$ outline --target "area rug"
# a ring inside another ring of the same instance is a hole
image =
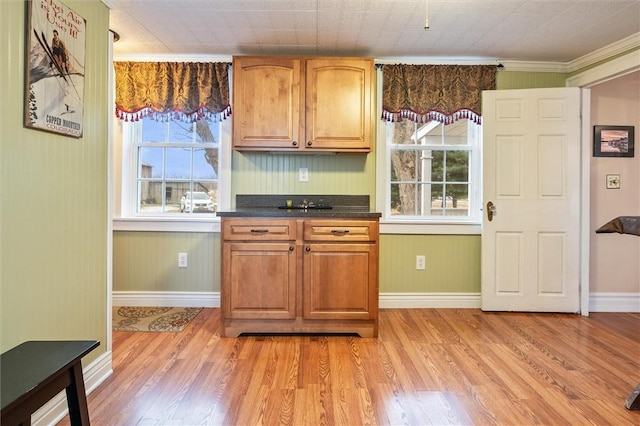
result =
[[[202,308],[164,307],[113,307],[112,320],[112,331],[140,331],[163,332],[180,332],[195,318]]]

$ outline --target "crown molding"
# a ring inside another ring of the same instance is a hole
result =
[[[186,54],[118,54],[114,53],[114,62],[128,61],[131,62],[232,62],[232,56],[222,55],[192,54],[184,55]]]
[[[110,0],[101,0],[101,2],[111,10],[115,10],[117,8],[115,4]]]
[[[512,71],[535,72],[566,73],[566,64],[558,62],[547,62],[525,61],[499,61],[504,67],[504,71]]]
[[[567,63],[567,72],[573,72],[593,64],[612,57],[618,54],[640,47],[640,32],[639,32],[599,49]]]
[[[567,79],[566,82],[567,87],[590,87],[607,81],[636,71],[640,71],[640,51],[633,51],[577,74]]]
[[[496,61],[503,65],[505,71],[544,72],[570,73],[607,59],[619,54],[635,49],[640,48],[640,33],[636,33],[604,47],[596,50],[574,60],[567,62],[546,62],[524,61],[510,61],[504,60]]]

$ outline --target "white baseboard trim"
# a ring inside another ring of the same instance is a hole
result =
[[[113,292],[112,297],[113,306],[156,306],[179,307],[205,307],[220,308],[220,292],[130,292],[124,291],[122,292]],[[481,308],[481,293],[379,293],[379,308]],[[590,312],[640,312],[640,293],[591,293],[589,297]]]
[[[640,313],[640,293],[622,293],[598,292],[596,293],[591,293],[589,297],[589,312],[623,312]]]
[[[381,293],[379,296],[379,304],[380,308],[481,308],[481,297],[480,293]]]
[[[129,292],[125,291],[119,292],[113,291],[112,296],[113,306],[155,306],[178,307],[220,307],[220,292]],[[380,293],[379,302],[381,308],[481,308],[481,302],[480,293]]]
[[[62,391],[39,409],[32,415],[32,424],[36,426],[45,425],[55,425],[68,414],[68,405],[65,391]],[[83,374],[86,394],[88,395],[113,373],[112,364],[112,352],[108,351],[93,362],[83,370]],[[89,415],[91,418],[91,413],[89,410]]]
[[[149,292],[127,291],[114,291],[112,294],[112,302],[113,306],[140,306],[163,307],[210,307],[215,308],[220,307],[220,292]]]

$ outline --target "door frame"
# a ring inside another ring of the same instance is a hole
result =
[[[581,131],[581,145],[582,151],[581,165],[582,169],[581,178],[582,183],[581,194],[581,211],[580,248],[581,252],[580,261],[580,282],[579,286],[580,296],[580,313],[584,316],[589,316],[590,284],[589,280],[590,272],[589,266],[590,260],[590,185],[591,137],[591,93],[589,88],[596,85],[640,70],[640,56],[636,50],[620,57],[576,75],[566,80],[566,87],[582,87],[581,112],[582,116]]]

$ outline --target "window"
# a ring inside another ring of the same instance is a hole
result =
[[[114,140],[115,154],[115,185],[117,197],[115,202],[114,230],[145,231],[219,232],[220,224],[215,212],[230,207],[231,120],[215,121],[201,120],[195,124],[181,121],[160,122],[145,118],[135,122],[116,121],[117,129]]]
[[[461,119],[445,125],[434,120],[422,125],[409,120],[383,123],[386,132],[384,153],[378,150],[385,162],[380,164],[384,169],[383,220],[391,222],[450,223],[479,223],[481,219],[480,213],[481,153],[481,126],[468,119]]]
[[[141,215],[214,213],[218,205],[219,162],[220,154],[221,127],[219,122],[213,122],[203,119],[193,123],[178,121],[158,122],[147,117],[132,125],[137,128],[134,132],[133,150],[136,172],[135,185],[136,191],[135,212]]]

